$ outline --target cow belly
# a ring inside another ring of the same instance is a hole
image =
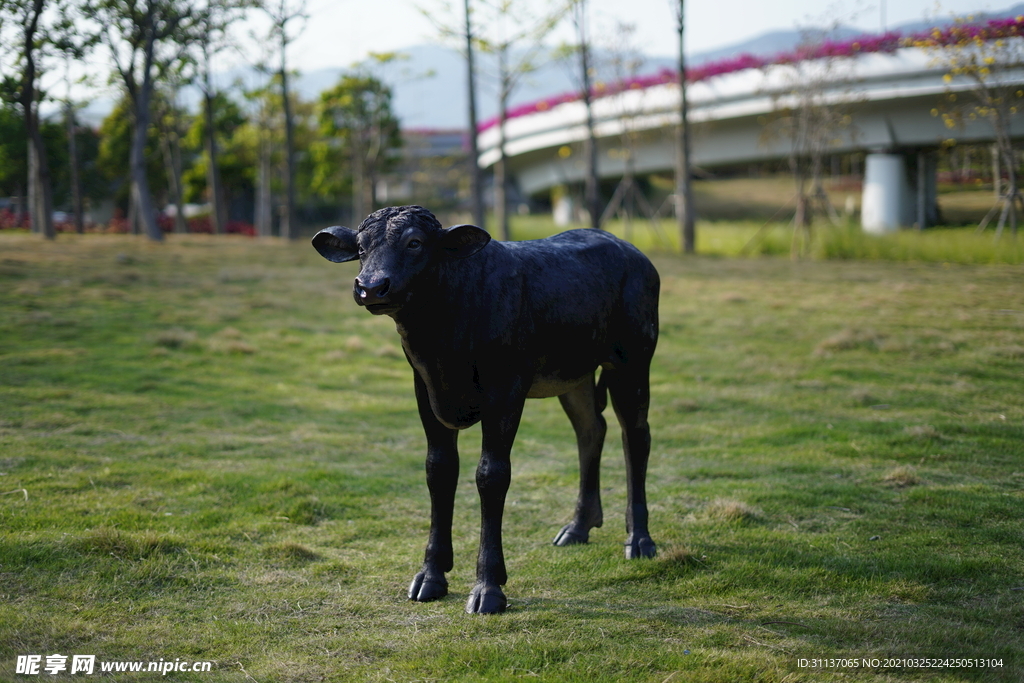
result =
[[[539,377],[535,379],[527,394],[527,398],[546,398],[562,395],[575,388],[592,376],[592,372],[580,377],[568,380],[556,377]]]

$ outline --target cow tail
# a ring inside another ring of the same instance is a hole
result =
[[[607,373],[612,371],[604,367],[601,372],[595,387],[595,404],[598,415],[602,414],[607,406],[608,400],[608,380]]]

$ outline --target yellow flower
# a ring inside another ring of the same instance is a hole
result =
[[[943,77],[943,81],[947,83],[951,82],[953,78],[952,75],[947,73]]]
[[[934,108],[932,108],[930,114],[931,112],[931,116],[935,117],[938,116],[938,109]]]

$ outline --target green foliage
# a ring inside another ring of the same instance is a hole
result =
[[[55,243],[0,234],[0,497],[0,680],[13,680],[16,654],[95,654],[102,660],[212,659],[217,665],[200,680],[308,681],[822,681],[1019,681],[1022,567],[1024,412],[1020,383],[1024,346],[1022,266],[655,256],[662,278],[661,337],[652,372],[651,524],[661,554],[651,562],[622,559],[623,461],[612,410],[602,472],[606,523],[585,547],[555,548],[549,542],[571,513],[577,486],[575,438],[556,400],[529,401],[516,442],[505,523],[511,610],[495,618],[472,618],[461,611],[473,578],[479,516],[473,477],[480,430],[464,433],[450,597],[432,604],[409,603],[402,592],[422,559],[430,508],[423,476],[424,448],[408,369],[390,320],[365,315],[348,296],[356,264],[330,265],[305,244],[175,235],[159,247],[120,236],[64,236]],[[797,667],[798,657],[921,657],[1001,657],[1003,668],[810,670]]]
[[[22,113],[16,105],[0,104],[0,196],[9,196],[27,193],[27,136]],[[40,129],[47,155],[54,195],[55,207],[69,202],[70,190],[67,135],[63,121],[42,121]],[[85,144],[83,158],[88,162],[95,158],[95,148]],[[79,140],[86,141],[92,136],[85,134],[79,136]],[[95,192],[96,188],[94,184],[89,187]]]
[[[0,196],[20,195],[26,191],[27,175],[27,136],[23,116],[15,105],[0,102]]]
[[[231,195],[250,193],[255,183],[256,165],[256,147],[252,145],[243,128],[246,122],[245,115],[238,103],[223,91],[214,94],[215,125],[222,182]],[[186,202],[203,202],[207,186],[207,169],[209,161],[205,148],[206,128],[206,116],[199,115],[194,117],[184,142],[187,147],[202,151],[196,155],[194,162],[183,174],[186,185]]]
[[[394,165],[396,158],[393,152],[402,146],[399,123],[392,110],[390,88],[373,75],[362,73],[342,74],[335,87],[321,93],[318,111],[319,138],[310,150],[313,161],[313,190],[320,196],[326,198],[336,197],[351,186],[355,154],[362,157],[367,178],[374,178]]]

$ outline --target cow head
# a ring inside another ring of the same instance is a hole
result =
[[[413,285],[418,276],[444,259],[462,259],[477,253],[490,241],[490,237],[483,229],[470,225],[458,225],[444,229],[431,212],[419,206],[386,207],[369,215],[356,231],[340,226],[327,228],[314,235],[312,244],[323,257],[335,263],[360,259],[360,271],[354,282],[354,297],[356,302],[374,314],[393,314],[402,308],[414,293]]]

